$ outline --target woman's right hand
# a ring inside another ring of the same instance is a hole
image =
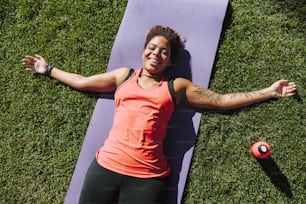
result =
[[[26,68],[27,66],[26,70],[32,73],[36,73],[45,75],[47,70],[48,63],[46,61],[43,57],[39,55],[31,56],[27,55],[23,60],[22,58],[22,63]]]

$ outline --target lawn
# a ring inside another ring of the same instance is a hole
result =
[[[214,69],[209,88],[220,93],[252,90],[269,86],[276,80],[284,78],[296,82],[299,96],[275,100],[271,100],[242,109],[222,113],[211,111],[204,111],[183,202],[189,204],[198,203],[287,203],[303,203],[306,199],[306,105],[305,25],[306,3],[302,0],[260,0],[254,1],[232,0],[227,22],[218,51]],[[104,72],[107,65],[111,49],[124,12],[127,1],[108,0],[86,1],[0,0],[0,7],[0,115],[0,176],[0,203],[63,203],[69,184],[96,101],[95,96],[73,90],[47,77],[30,75],[21,64],[21,59],[27,54],[39,54],[44,56],[54,65],[69,71],[88,75]],[[272,148],[271,158],[259,162],[249,154],[249,148],[252,143],[259,140],[267,140]]]

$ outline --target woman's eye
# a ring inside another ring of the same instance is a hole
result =
[[[161,54],[167,56],[169,55],[169,53],[168,49],[164,48],[159,48],[155,46],[148,46],[147,49],[151,51],[156,51],[154,50],[158,49],[160,55]]]
[[[151,46],[149,46],[148,49],[151,50],[155,50],[155,47]]]
[[[167,50],[163,50],[162,53],[164,55],[168,56],[168,51]]]

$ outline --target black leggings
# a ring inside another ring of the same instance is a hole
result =
[[[166,178],[153,178],[145,179],[122,175],[106,169],[101,166],[94,160],[91,164],[87,172],[83,185],[79,201],[80,204],[98,203],[101,204],[113,204],[117,203],[124,204],[137,204],[162,203],[162,190],[166,182]]]

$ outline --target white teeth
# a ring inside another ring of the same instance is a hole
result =
[[[150,60],[149,58],[150,63],[155,64],[159,64],[160,63],[159,60],[150,58]]]

